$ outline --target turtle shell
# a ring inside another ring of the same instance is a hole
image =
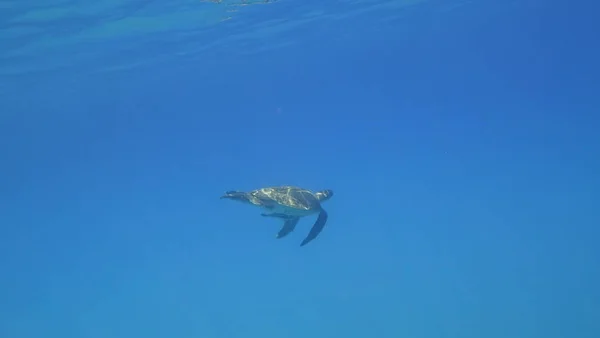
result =
[[[311,191],[297,187],[291,186],[282,186],[278,187],[268,187],[252,191],[251,194],[256,197],[262,200],[267,199],[274,201],[283,206],[303,210],[315,210],[320,208],[320,202]]]

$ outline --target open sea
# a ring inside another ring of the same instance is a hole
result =
[[[490,0],[0,0],[0,338],[600,338],[600,1]],[[276,239],[284,220],[260,215],[267,209],[219,198],[227,191],[244,191],[286,185],[297,186],[315,192],[330,188],[335,195],[319,205],[329,215],[322,233],[302,247],[319,211],[301,218],[292,233]]]

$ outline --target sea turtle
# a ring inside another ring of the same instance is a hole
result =
[[[268,211],[260,215],[267,217],[275,217],[283,220],[284,224],[276,236],[276,238],[281,238],[292,232],[296,226],[300,218],[306,216],[318,213],[318,217],[312,228],[307,236],[302,242],[300,246],[304,246],[317,237],[324,227],[328,218],[328,213],[321,207],[321,202],[327,200],[333,196],[333,190],[324,190],[314,193],[305,189],[293,186],[280,186],[276,187],[268,187],[255,190],[249,192],[235,191],[227,191],[221,198],[230,199],[258,206]]]

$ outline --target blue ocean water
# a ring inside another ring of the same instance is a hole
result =
[[[158,1],[0,0],[0,338],[228,338],[249,337],[441,338],[591,338],[600,337],[600,210],[600,95],[600,46],[597,41],[599,5],[592,2],[457,0],[367,0],[247,2]],[[323,204],[330,217],[318,239],[299,247],[317,216],[304,218],[289,237],[274,239],[281,222],[261,217],[259,209],[219,199],[223,192],[289,184],[316,190],[333,189],[335,196]]]

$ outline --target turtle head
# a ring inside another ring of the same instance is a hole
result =
[[[333,191],[328,189],[324,190],[322,190],[315,193],[315,197],[321,202],[325,201],[329,199],[333,196]]]

